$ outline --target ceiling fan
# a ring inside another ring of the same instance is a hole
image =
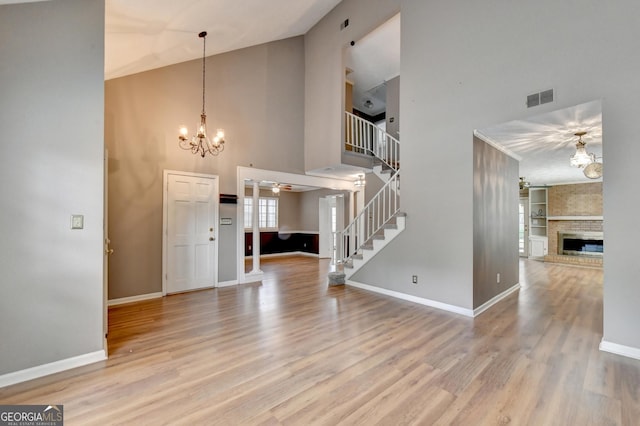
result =
[[[284,184],[274,183],[273,184],[271,189],[273,194],[279,194],[281,190],[284,191],[291,191],[292,189],[292,185],[288,184]]]

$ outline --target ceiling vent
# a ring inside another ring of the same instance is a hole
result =
[[[527,108],[529,108],[540,105],[548,103],[553,102],[554,98],[554,93],[553,89],[550,89],[537,93],[532,94],[527,96]]]

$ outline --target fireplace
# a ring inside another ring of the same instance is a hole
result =
[[[587,231],[558,231],[558,254],[562,255],[603,257],[603,232]]]

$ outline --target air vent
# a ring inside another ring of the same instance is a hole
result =
[[[549,89],[544,91],[537,93],[532,94],[527,96],[527,100],[526,103],[528,108],[534,107],[540,105],[552,102],[554,101],[554,93],[553,89]]]
[[[554,98],[554,94],[553,89],[549,89],[540,93],[540,104],[544,104],[548,103],[553,102]]]

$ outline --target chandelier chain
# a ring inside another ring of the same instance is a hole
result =
[[[205,80],[206,74],[205,64],[206,54],[206,32],[205,35],[201,38],[203,38],[203,58],[202,67],[203,83],[202,104],[202,114],[205,114],[205,84],[206,78]]]

